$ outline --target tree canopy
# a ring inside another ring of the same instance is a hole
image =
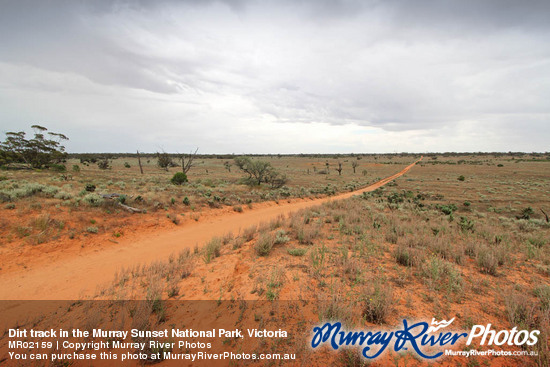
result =
[[[234,157],[235,164],[239,169],[248,174],[248,176],[245,180],[248,185],[261,185],[262,182],[269,183],[274,188],[282,187],[287,181],[285,176],[277,172],[269,162],[257,160],[253,160],[248,157]]]
[[[33,168],[42,168],[65,161],[67,155],[65,151],[65,147],[60,143],[64,140],[70,140],[64,134],[51,132],[45,133],[48,129],[39,125],[32,125],[31,127],[34,131],[34,138],[27,140],[25,131],[13,132],[7,132],[5,141],[0,143],[0,165],[3,166],[13,164],[21,164]]]

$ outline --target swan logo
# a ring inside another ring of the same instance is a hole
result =
[[[432,318],[431,326],[428,328],[427,333],[433,333],[441,329],[448,327],[455,319],[455,318],[450,319],[452,320],[446,321],[447,320],[442,320],[439,322],[436,321],[435,318]]]

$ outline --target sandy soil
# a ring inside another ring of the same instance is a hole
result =
[[[201,246],[214,236],[221,236],[229,232],[237,233],[242,229],[271,220],[280,215],[286,215],[292,212],[329,201],[342,199],[365,192],[372,191],[403,175],[413,167],[418,160],[401,171],[360,190],[325,198],[312,200],[294,200],[287,203],[263,203],[241,213],[232,212],[230,208],[215,210],[202,214],[199,221],[188,219],[179,226],[169,230],[136,232],[132,235],[119,240],[117,244],[103,249],[92,249],[77,252],[51,253],[44,259],[37,255],[34,259],[28,256],[24,259],[26,269],[11,269],[0,276],[0,300],[59,300],[82,299],[95,293],[98,287],[112,280],[116,272],[121,268],[166,259],[172,254],[197,245]]]

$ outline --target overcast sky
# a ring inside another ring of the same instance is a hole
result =
[[[198,146],[201,153],[310,153],[476,151],[550,151],[550,1],[475,0],[321,1],[96,1],[0,0],[0,131],[27,130],[35,122],[69,136],[68,152],[189,151]]]

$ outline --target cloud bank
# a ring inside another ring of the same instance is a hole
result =
[[[546,1],[255,1],[0,1],[0,126],[3,131],[22,130],[37,122],[70,136],[69,151],[79,152],[90,151],[186,151],[198,145],[203,153],[253,153],[441,151],[547,151],[550,131],[550,24],[547,20],[550,4]]]

